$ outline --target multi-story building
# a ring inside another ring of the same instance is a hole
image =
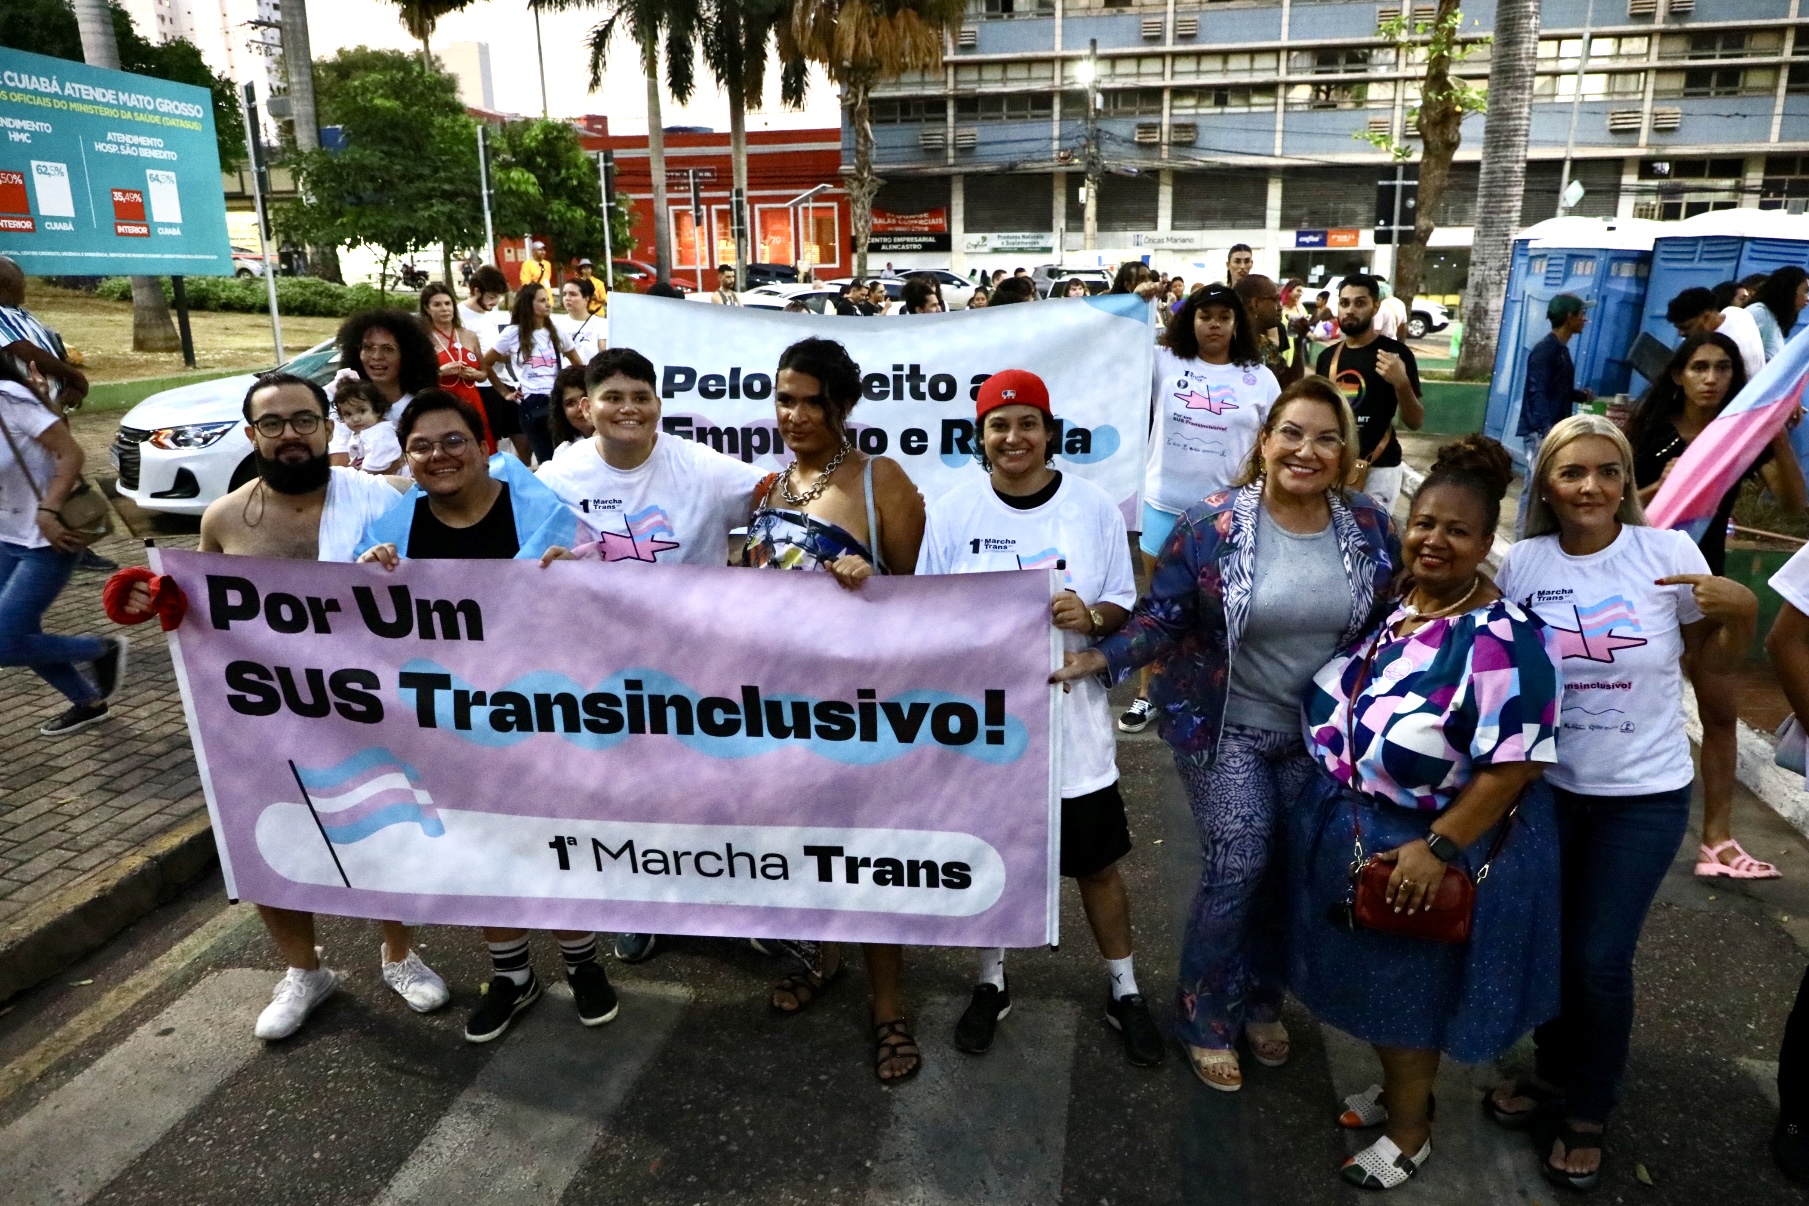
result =
[[[975,0],[940,69],[886,82],[872,101],[883,214],[944,216],[934,250],[907,253],[881,236],[876,254],[902,263],[1003,267],[1054,259],[1073,264],[1144,256],[1171,272],[1222,274],[1227,248],[1239,241],[1254,247],[1260,270],[1310,278],[1362,263],[1386,273],[1393,247],[1375,245],[1379,180],[1394,174],[1386,153],[1364,138],[1379,133],[1417,147],[1410,117],[1425,68],[1415,54],[1400,55],[1377,27],[1401,14],[1401,4],[1296,0]],[[1570,214],[1670,218],[1735,204],[1799,208],[1809,199],[1809,15],[1798,25],[1799,0],[1543,0],[1523,223],[1559,214],[1563,180],[1584,187]],[[1467,274],[1483,117],[1470,117],[1428,259],[1428,292],[1456,294]],[[1096,43],[1097,136],[1106,171],[1098,193],[1096,249],[1083,249],[1083,173],[1088,144],[1089,44]],[[1494,0],[1464,6],[1465,29],[1482,36],[1493,26]],[[1485,43],[1458,70],[1485,87],[1490,53]],[[843,163],[852,161],[852,135],[844,126]],[[1428,18],[1433,5],[1421,0],[1411,15]],[[919,232],[926,218],[895,224]]]

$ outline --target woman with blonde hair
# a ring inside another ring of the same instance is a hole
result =
[[[1538,1123],[1551,1131],[1541,1171],[1556,1183],[1587,1191],[1599,1182],[1604,1125],[1616,1101],[1627,1058],[1634,1003],[1632,961],[1647,912],[1688,828],[1693,769],[1681,702],[1686,669],[1703,704],[1728,701],[1731,683],[1707,667],[1745,661],[1758,603],[1747,587],[1711,574],[1703,553],[1687,533],[1649,527],[1635,486],[1633,446],[1615,425],[1598,415],[1576,415],[1557,424],[1545,438],[1531,476],[1526,536],[1509,551],[1496,578],[1500,591],[1542,618],[1557,638],[1564,683],[1557,762],[1547,774],[1556,802],[1562,860],[1562,1012],[1535,1032],[1535,1073],[1497,1088],[1484,1103],[1495,1121],[1514,1130]],[[1735,752],[1704,746],[1704,797],[1731,799]]]
[[[1202,844],[1202,872],[1186,931],[1180,967],[1178,1026],[1198,1078],[1214,1089],[1233,1092],[1243,1085],[1237,1046],[1245,1038],[1258,1062],[1277,1067],[1290,1056],[1290,1038],[1279,1017],[1286,957],[1284,865],[1279,849],[1285,807],[1313,772],[1301,740],[1300,698],[1316,669],[1366,625],[1400,561],[1398,542],[1386,514],[1369,499],[1342,489],[1356,449],[1356,422],[1338,389],[1323,377],[1307,376],[1278,396],[1233,487],[1210,494],[1178,517],[1155,562],[1150,588],[1124,627],[1089,650],[1068,654],[1055,682],[1107,671],[1114,682],[1161,658],[1150,688],[1162,737],[1172,746]]]

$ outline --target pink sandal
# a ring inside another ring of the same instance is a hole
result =
[[[1752,858],[1735,839],[1730,838],[1712,848],[1705,844],[1699,847],[1700,859],[1693,872],[1696,876],[1706,878],[1721,876],[1737,879],[1766,879],[1781,878],[1781,873],[1775,865]],[[1719,855],[1730,847],[1737,852],[1737,856],[1731,864],[1722,862]]]

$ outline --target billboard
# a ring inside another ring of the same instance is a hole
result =
[[[205,89],[0,47],[0,251],[33,275],[231,275],[233,271],[210,92]]]
[[[946,209],[934,208],[918,213],[896,213],[878,209],[872,210],[872,226],[868,250],[881,252],[949,251],[951,246]]]

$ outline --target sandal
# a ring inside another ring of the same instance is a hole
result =
[[[825,974],[808,967],[785,977],[773,986],[769,1003],[773,1012],[786,1017],[795,1017],[840,978],[846,968],[846,960],[839,957],[834,967]],[[777,996],[780,992],[789,994],[795,1003],[789,1008],[779,1003]]]
[[[1241,1089],[1243,1081],[1237,1053],[1234,1049],[1216,1049],[1196,1047],[1189,1045],[1187,1049],[1191,1065],[1197,1077],[1209,1087],[1222,1092],[1235,1092]]]
[[[1368,1190],[1386,1190],[1398,1187],[1417,1174],[1432,1153],[1430,1139],[1413,1155],[1405,1154],[1388,1136],[1384,1136],[1345,1161],[1341,1169],[1341,1176],[1346,1182]]]
[[[1366,1129],[1385,1124],[1389,1116],[1384,1100],[1385,1094],[1381,1085],[1376,1084],[1365,1090],[1347,1096],[1343,1103],[1345,1108],[1338,1118],[1339,1127],[1354,1130]],[[1427,1112],[1429,1121],[1436,1118],[1436,1095],[1429,1095]]]
[[[875,1073],[882,1084],[890,1085],[900,1083],[917,1075],[922,1067],[920,1050],[904,1018],[898,1018],[887,1022],[875,1024],[876,1040]],[[888,1062],[910,1060],[908,1069],[890,1077],[886,1076],[884,1070]]]
[[[1283,1024],[1278,1020],[1268,1023],[1245,1023],[1245,1038],[1253,1056],[1261,1065],[1268,1067],[1280,1067],[1286,1064],[1291,1053],[1291,1040]],[[1271,1037],[1262,1037],[1255,1032],[1260,1025]],[[1278,1033],[1279,1037],[1272,1036]]]
[[[1495,1124],[1507,1130],[1522,1130],[1553,1108],[1562,1105],[1566,1097],[1562,1091],[1544,1088],[1531,1079],[1517,1079],[1511,1083],[1510,1097],[1525,1097],[1536,1103],[1531,1109],[1515,1111],[1503,1109],[1495,1098],[1502,1085],[1489,1089],[1483,1095],[1482,1102],[1484,1110]]]
[[[1560,1119],[1549,1129],[1540,1145],[1540,1157],[1541,1171],[1550,1184],[1583,1193],[1591,1192],[1598,1187],[1605,1160],[1598,1163],[1596,1170],[1588,1173],[1572,1173],[1551,1164],[1551,1144],[1558,1141],[1564,1145],[1566,1159],[1575,1152],[1602,1149],[1605,1132],[1584,1132],[1575,1130],[1569,1119]]]
[[[1723,876],[1735,879],[1768,879],[1781,878],[1781,873],[1775,865],[1755,859],[1746,852],[1736,839],[1730,838],[1712,847],[1704,844],[1699,847],[1700,860],[1693,871],[1697,877],[1712,878]],[[1721,861],[1720,854],[1731,847],[1737,854],[1731,864]]]

